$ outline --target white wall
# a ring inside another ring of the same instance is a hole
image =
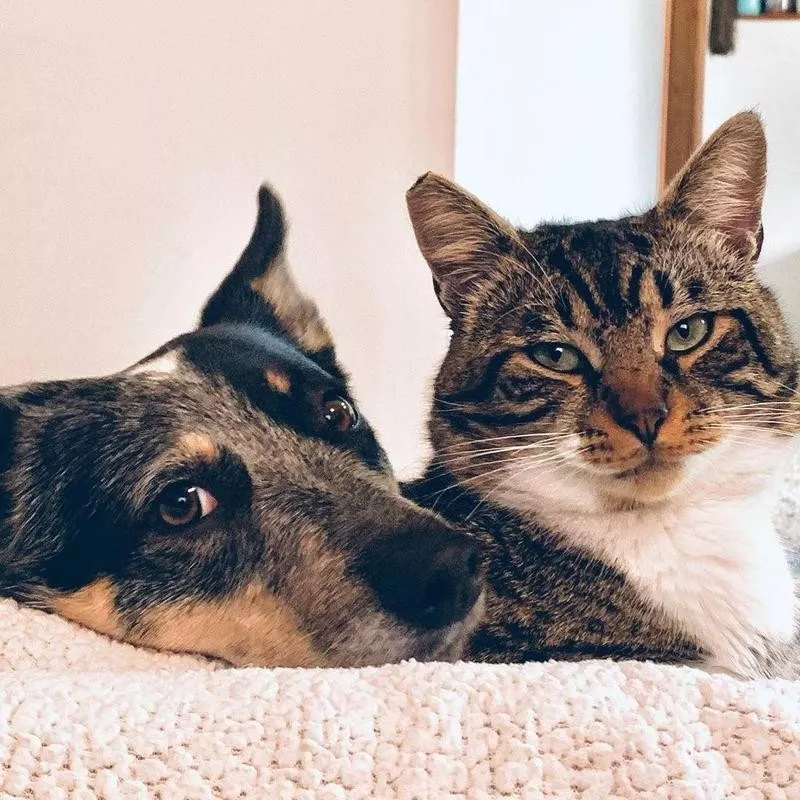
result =
[[[460,0],[455,177],[502,214],[528,227],[545,219],[617,216],[623,211],[639,209],[653,200],[656,194],[663,49],[663,3],[659,0],[631,0],[535,2],[528,0]]]
[[[757,108],[763,116],[768,138],[768,181],[764,207],[765,240],[762,254],[763,274],[777,289],[796,329],[800,332],[800,22],[739,21],[737,25],[735,51],[729,56],[708,56],[706,68],[704,115],[704,131],[707,135],[729,116],[745,108]]]
[[[574,0],[549,3],[520,0],[460,0],[455,169],[456,178],[514,222],[530,226],[547,219],[611,217],[648,206],[656,196],[662,72],[664,3],[660,0],[609,0],[603,3]],[[703,132],[707,135],[725,119],[744,108],[758,107],[765,120],[769,145],[769,177],[764,209],[766,238],[762,259],[764,277],[776,287],[800,339],[800,22],[738,22],[735,54],[707,57]]]
[[[421,171],[451,172],[457,0],[375,0],[266,2],[262,0],[98,2],[94,0],[30,0],[2,5],[0,36],[0,223],[2,290],[0,383],[101,373],[120,369],[191,325],[204,299],[234,261],[251,231],[258,183],[267,178],[282,191],[292,222],[290,255],[302,285],[316,297],[329,320],[343,360],[354,374],[358,397],[400,468],[419,457],[427,382],[445,346],[445,327],[405,215],[404,191]]]

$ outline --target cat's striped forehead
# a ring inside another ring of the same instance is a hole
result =
[[[752,264],[744,262],[719,239],[652,213],[610,221],[542,225],[529,231],[517,230],[518,242],[497,250],[496,267],[487,271],[485,280],[474,284],[467,298],[450,352],[463,375],[498,351],[521,348],[538,340],[563,340],[565,335],[589,354],[597,351],[596,366],[607,359],[611,342],[630,348],[629,359],[634,364],[645,348],[658,351],[670,326],[695,313],[708,312],[731,316],[737,330],[727,338],[737,340],[738,356],[751,355],[752,367],[774,378],[779,374],[789,377],[794,365],[794,349],[772,293],[761,283]]]
[[[622,326],[639,315],[651,317],[660,310],[679,315],[698,310],[714,311],[741,306],[749,292],[755,297],[764,290],[723,247],[715,250],[715,243],[698,240],[690,231],[682,232],[671,229],[655,218],[644,216],[614,221],[543,225],[531,231],[518,231],[524,247],[506,259],[506,269],[498,271],[495,278],[505,286],[503,291],[497,291],[498,283],[491,280],[477,290],[473,305],[484,310],[473,318],[479,326],[490,322],[494,311],[507,330],[512,308],[524,309],[524,326],[532,333],[543,331],[555,316],[565,328],[607,329]],[[517,261],[517,269],[512,265],[511,258]]]

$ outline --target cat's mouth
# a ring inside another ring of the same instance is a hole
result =
[[[605,482],[604,490],[613,497],[632,499],[642,502],[651,503],[668,497],[677,486],[684,475],[686,463],[685,459],[664,459],[650,452],[639,465],[612,473]]]

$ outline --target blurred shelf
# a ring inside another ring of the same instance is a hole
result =
[[[738,19],[744,21],[792,21],[800,20],[800,12],[791,12],[772,11],[754,15],[750,15],[742,14],[738,15]]]

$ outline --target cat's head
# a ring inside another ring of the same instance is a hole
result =
[[[431,431],[438,464],[483,497],[516,509],[593,510],[657,503],[704,481],[734,492],[765,474],[796,428],[797,355],[773,294],[759,281],[755,268],[763,236],[761,209],[766,173],[766,143],[759,117],[745,112],[730,119],[701,147],[649,212],[613,221],[541,225],[531,230],[516,229],[459,186],[432,173],[424,176],[408,191],[408,205],[418,243],[432,270],[437,297],[451,321],[452,341],[436,382]]]

